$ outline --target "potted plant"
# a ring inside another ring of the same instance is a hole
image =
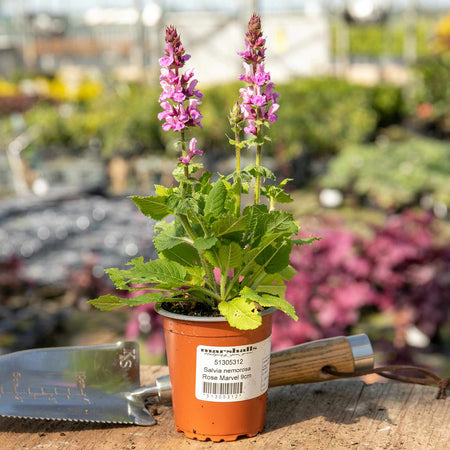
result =
[[[294,238],[300,229],[290,213],[275,208],[276,203],[290,202],[291,198],[284,190],[287,179],[277,185],[265,183],[266,179],[275,180],[275,175],[261,164],[263,143],[269,139],[265,132],[277,120],[278,96],[264,66],[265,46],[259,16],[253,15],[249,22],[245,40],[246,50],[240,53],[244,61],[245,73],[239,78],[246,83],[229,116],[233,137],[230,141],[236,156],[236,171],[228,176],[214,176],[193,160],[203,155],[195,138],[188,139],[189,129],[201,126],[202,116],[198,109],[202,97],[192,71],[183,69],[188,58],[176,30],[172,25],[166,29],[166,56],[160,59],[162,92],[158,100],[163,110],[158,116],[165,131],[175,131],[180,136],[177,144],[181,154],[173,174],[177,186],[155,186],[155,196],[133,196],[132,200],[144,215],[156,220],[154,242],[159,258],[145,262],[142,257],[133,259],[128,270],[113,268],[105,270],[119,290],[138,291],[132,299],[106,295],[90,301],[98,309],[109,310],[126,305],[135,306],[155,301],[157,310],[163,317],[169,370],[171,379],[175,426],[188,437],[203,440],[233,440],[242,435],[252,436],[261,431],[264,425],[269,368],[272,312],[277,308],[297,321],[294,307],[284,299],[285,283],[296,271],[288,264],[292,246],[312,242],[315,238],[304,240]],[[241,169],[241,151],[254,146],[256,150],[256,163]]]

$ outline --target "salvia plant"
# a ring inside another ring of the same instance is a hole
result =
[[[278,97],[264,64],[266,50],[259,16],[253,15],[249,22],[245,40],[245,51],[238,53],[243,59],[245,71],[239,78],[246,83],[228,117],[233,135],[229,140],[234,149],[236,157],[236,171],[228,176],[215,175],[203,170],[203,165],[197,161],[204,152],[197,147],[197,140],[188,136],[191,129],[201,126],[202,115],[199,111],[202,97],[192,70],[185,70],[185,63],[189,60],[176,29],[170,25],[166,31],[165,57],[160,59],[162,92],[158,100],[163,111],[158,115],[164,131],[172,130],[178,134],[177,146],[181,154],[173,174],[177,186],[155,186],[155,196],[133,196],[132,200],[144,215],[157,221],[154,227],[155,235],[153,241],[159,258],[145,262],[142,257],[133,259],[128,270],[111,268],[106,271],[118,289],[133,292],[131,299],[106,294],[89,302],[101,310],[111,310],[124,305],[135,306],[152,302],[165,303],[163,308],[186,314],[223,315],[231,326],[241,329],[255,329],[262,323],[259,310],[273,306],[297,321],[294,307],[285,300],[286,283],[295,273],[289,262],[292,246],[310,243],[316,239],[295,239],[300,228],[290,213],[276,209],[276,204],[293,201],[284,188],[289,179],[277,184],[265,180],[275,180],[275,175],[261,164],[262,150],[271,124],[277,120]],[[241,151],[247,151],[252,147],[256,148],[256,163],[241,169]]]

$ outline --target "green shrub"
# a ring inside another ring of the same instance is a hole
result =
[[[402,142],[390,142],[378,145],[377,144],[348,146],[335,158],[331,161],[327,174],[319,181],[322,187],[336,188],[347,192],[351,192],[383,208],[396,210],[407,206],[417,204],[422,195],[427,194],[431,195],[435,203],[442,203],[450,207],[450,186],[448,182],[450,174],[450,160],[448,156],[448,145],[436,140],[420,138],[415,138]]]
[[[330,78],[297,80],[279,86],[280,100],[279,125],[273,130],[273,142],[277,145],[286,147],[288,155],[293,156],[304,150],[317,154],[326,154],[335,153],[345,145],[362,142],[372,134],[376,125],[376,114],[371,108],[367,89],[361,86],[354,85],[342,80]]]
[[[375,23],[376,24],[349,24],[349,42],[350,56],[378,58],[385,55],[398,58],[403,56],[403,51],[406,25],[403,19],[398,20],[392,19],[396,21],[392,25]],[[436,23],[436,18],[432,17],[423,16],[418,19],[415,29],[417,52],[418,56],[427,56],[430,52],[430,32],[434,27]],[[336,40],[339,29],[337,25],[333,24],[333,31],[332,50],[335,55],[337,54],[337,45]]]

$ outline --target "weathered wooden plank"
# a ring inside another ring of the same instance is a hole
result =
[[[432,388],[391,382],[368,385],[359,380],[342,380],[322,383],[272,388],[269,393],[266,427],[262,435],[225,444],[227,449],[284,448],[312,450],[334,448],[366,449],[445,450],[450,448],[450,400],[435,400],[436,389]],[[43,449],[136,450],[151,448],[178,449],[211,449],[218,444],[199,442],[185,439],[182,434],[174,432],[171,406],[159,405],[153,408],[158,422],[154,427],[120,426],[114,425],[40,421],[0,418],[0,440],[3,449],[10,450],[22,449],[33,450]],[[167,368],[155,368],[143,367],[141,379],[143,384],[151,384],[157,376],[167,372]]]

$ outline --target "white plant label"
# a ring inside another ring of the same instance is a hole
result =
[[[263,341],[249,345],[225,347],[211,346],[198,346],[196,364],[196,399],[214,402],[233,402],[247,400],[258,397],[266,392],[268,388],[271,344],[271,336]]]

